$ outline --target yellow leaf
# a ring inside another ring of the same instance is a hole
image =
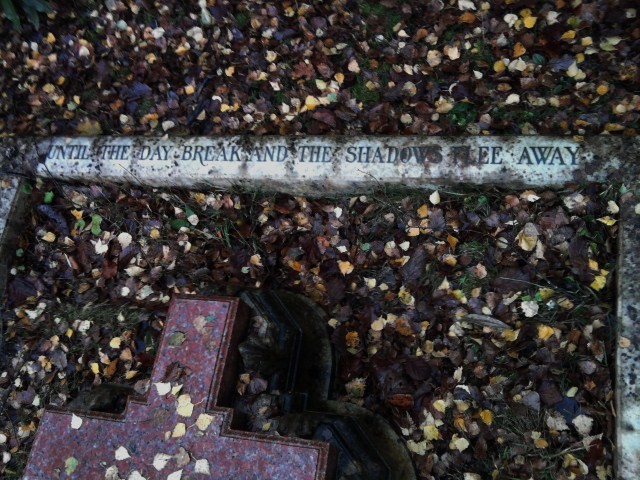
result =
[[[558,305],[562,308],[568,310],[574,308],[574,304],[568,298],[564,297],[563,297],[558,300]]]
[[[597,272],[599,269],[598,263],[594,260],[593,259],[589,259],[588,263],[589,269]]]
[[[212,422],[214,417],[209,414],[203,413],[198,416],[198,418],[195,423],[198,428],[202,431],[206,430]]]
[[[503,338],[508,342],[513,342],[517,337],[518,339],[518,334],[519,330],[513,330],[510,328],[506,328],[508,329],[501,331],[503,332],[499,335]]]
[[[412,452],[418,455],[425,455],[427,450],[427,448],[426,441],[416,442],[410,439],[407,443],[407,449]]]
[[[457,260],[455,256],[450,254],[446,254],[442,256],[442,263],[452,267],[456,265],[457,264]]]
[[[428,206],[425,204],[422,205],[422,206],[417,209],[417,213],[420,218],[426,218],[428,215]]]
[[[407,232],[407,236],[412,237],[418,236],[420,233],[420,228],[416,227],[408,227]]]
[[[452,249],[455,250],[456,247],[459,242],[457,238],[450,235],[448,235],[446,239]]]
[[[154,229],[151,230],[149,236],[153,239],[157,239],[160,237],[160,233],[159,230],[154,228]]]
[[[95,362],[92,362],[90,365],[91,370],[95,375],[99,374],[99,364]]]
[[[544,301],[548,299],[554,294],[554,290],[550,288],[540,288],[538,292],[542,300]]]
[[[51,94],[55,92],[55,87],[53,84],[49,83],[46,83],[42,88],[45,93]]]
[[[71,210],[71,212],[75,219],[77,220],[81,219],[83,215],[83,211],[81,210],[77,210],[73,209],[75,210]]]
[[[345,336],[345,342],[347,347],[350,348],[358,348],[360,344],[360,340],[359,337],[358,332],[354,331],[349,331]]]
[[[334,75],[335,80],[339,83],[337,84],[341,85],[344,81],[344,74],[343,74],[339,72]]]
[[[436,426],[432,424],[423,428],[423,432],[424,438],[428,441],[437,440],[442,438],[440,433]]]
[[[598,86],[596,90],[597,94],[602,96],[603,95],[607,94],[609,90],[608,86],[606,84],[602,84]]]
[[[495,72],[498,73],[499,73],[503,72],[506,68],[504,61],[500,60],[499,60],[495,62],[493,67]]]
[[[594,279],[590,285],[591,288],[598,291],[603,289],[606,284],[606,277],[601,275],[597,275]]]
[[[534,27],[536,23],[537,19],[538,18],[533,16],[529,16],[525,18],[524,18],[523,22],[525,26],[525,27],[530,29]]]
[[[113,338],[112,338],[109,344],[110,347],[116,349],[120,348],[120,347],[122,340],[120,337],[115,337]]]
[[[384,322],[382,318],[378,318],[378,319],[371,323],[371,330],[375,331],[379,331],[383,330],[384,326]]]
[[[566,41],[575,39],[576,33],[574,30],[567,30],[569,31],[564,32],[562,36],[561,37],[562,40],[566,40]]]
[[[305,100],[305,106],[306,106],[308,110],[312,110],[316,108],[320,103],[318,99],[316,97],[312,96],[307,96]]]
[[[514,47],[514,57],[517,58],[523,55],[527,51],[523,44],[519,42],[517,42]],[[531,18],[533,17],[528,17]]]
[[[554,334],[554,329],[551,327],[547,325],[539,325],[538,328],[538,338],[544,341],[545,341],[549,338]]]
[[[548,443],[545,439],[541,438],[539,438],[535,440],[534,443],[537,448],[547,448],[549,444]]]
[[[53,242],[56,240],[56,236],[55,235],[53,232],[46,232],[42,239],[47,242]]]
[[[98,135],[102,133],[102,129],[100,124],[98,121],[87,118],[78,124],[76,128],[76,132],[82,135]]]
[[[190,399],[190,395],[185,393],[179,396],[177,400],[177,411],[178,415],[186,417],[190,417],[192,415],[194,406]]]
[[[517,242],[519,247],[526,251],[532,251],[535,247],[537,243],[538,239],[538,233],[536,228],[533,223],[526,223],[524,228],[520,231],[516,237]]]
[[[125,378],[128,380],[134,377],[138,372],[137,370],[131,370],[127,372],[126,371]]]
[[[631,344],[631,340],[625,337],[621,336],[619,338],[618,344],[620,348],[629,348]]]
[[[233,66],[229,66],[229,67],[225,69],[225,72],[226,76],[230,77],[234,74],[235,70],[235,67]]]
[[[483,422],[487,425],[491,425],[494,417],[494,415],[492,411],[485,409],[480,412],[480,416]]]
[[[343,275],[345,275],[349,274],[354,270],[354,266],[348,261],[339,261],[338,263],[340,271]]]
[[[445,413],[446,409],[446,404],[444,400],[439,399],[439,400],[434,401],[433,404],[434,409],[442,413]]]
[[[185,94],[190,95],[192,95],[195,91],[195,89],[193,85],[187,85],[184,89]]]
[[[606,216],[604,217],[598,218],[597,220],[604,224],[608,226],[610,226],[614,225],[617,221],[617,220],[610,217],[611,216]]]
[[[171,435],[172,438],[178,438],[184,436],[186,432],[186,425],[183,423],[177,423]]]

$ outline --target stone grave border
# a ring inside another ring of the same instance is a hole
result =
[[[0,285],[4,290],[7,268],[25,205],[19,184],[21,177],[43,176],[73,182],[109,181],[158,187],[219,188],[234,186],[317,196],[340,192],[356,193],[391,185],[425,188],[462,184],[513,187],[560,187],[566,184],[595,182],[624,184],[634,195],[630,201],[620,205],[616,282],[618,295],[616,308],[618,345],[616,353],[616,446],[614,466],[617,480],[636,480],[640,478],[640,306],[640,187],[640,137],[616,137],[603,135],[585,138],[534,136],[405,137],[401,136],[199,137],[72,137],[28,138],[6,137],[0,140]]]

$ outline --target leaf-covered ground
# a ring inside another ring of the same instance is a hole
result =
[[[249,287],[282,288],[309,296],[326,310],[332,342],[339,355],[339,397],[383,415],[407,443],[420,479],[611,479],[613,451],[613,395],[611,354],[615,349],[613,290],[618,207],[629,197],[623,188],[595,184],[563,190],[463,192],[384,191],[362,196],[317,199],[265,194],[157,191],[99,185],[81,186],[36,182],[31,193],[32,205],[11,273],[4,316],[5,360],[0,379],[0,445],[2,478],[20,478],[44,404],[66,405],[77,393],[106,382],[130,384],[144,393],[169,299],[174,293],[231,294]]]
[[[18,34],[4,18],[1,25],[0,132],[11,134],[190,134],[401,133],[405,134],[464,133],[588,134],[607,132],[636,133],[639,127],[640,91],[640,21],[635,0],[556,0],[551,2],[458,0],[372,1],[337,0],[322,2],[201,0],[197,1],[105,0],[78,0],[67,2],[52,0],[55,12],[43,17],[38,31],[29,24]]]

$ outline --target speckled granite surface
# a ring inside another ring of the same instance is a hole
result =
[[[146,399],[130,400],[126,412],[121,416],[50,410],[45,411],[37,433],[24,480],[78,479],[163,479],[167,478],[261,480],[318,480],[327,478],[329,455],[328,443],[260,435],[231,429],[232,410],[217,405],[235,382],[233,367],[226,368],[235,358],[234,349],[245,321],[238,299],[228,298],[204,299],[185,297],[173,299],[152,376],[152,385]]]
[[[616,384],[616,424],[617,448],[616,467],[618,480],[640,480],[640,268],[640,200],[638,182],[634,186],[636,195],[627,203],[622,206],[621,216],[622,220],[619,241],[618,272],[618,296],[617,309],[619,342],[616,357],[617,379]]]

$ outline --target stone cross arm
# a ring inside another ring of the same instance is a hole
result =
[[[282,438],[232,429],[233,410],[218,405],[222,398],[225,404],[236,381],[237,343],[244,330],[246,317],[238,299],[179,297],[173,299],[152,374],[152,384],[146,400],[130,399],[124,415],[114,415],[91,412],[73,412],[60,409],[46,409],[37,432],[24,476],[25,480],[77,479],[140,480],[162,479],[279,480],[319,480],[327,478],[332,462],[328,443],[292,438]]]

